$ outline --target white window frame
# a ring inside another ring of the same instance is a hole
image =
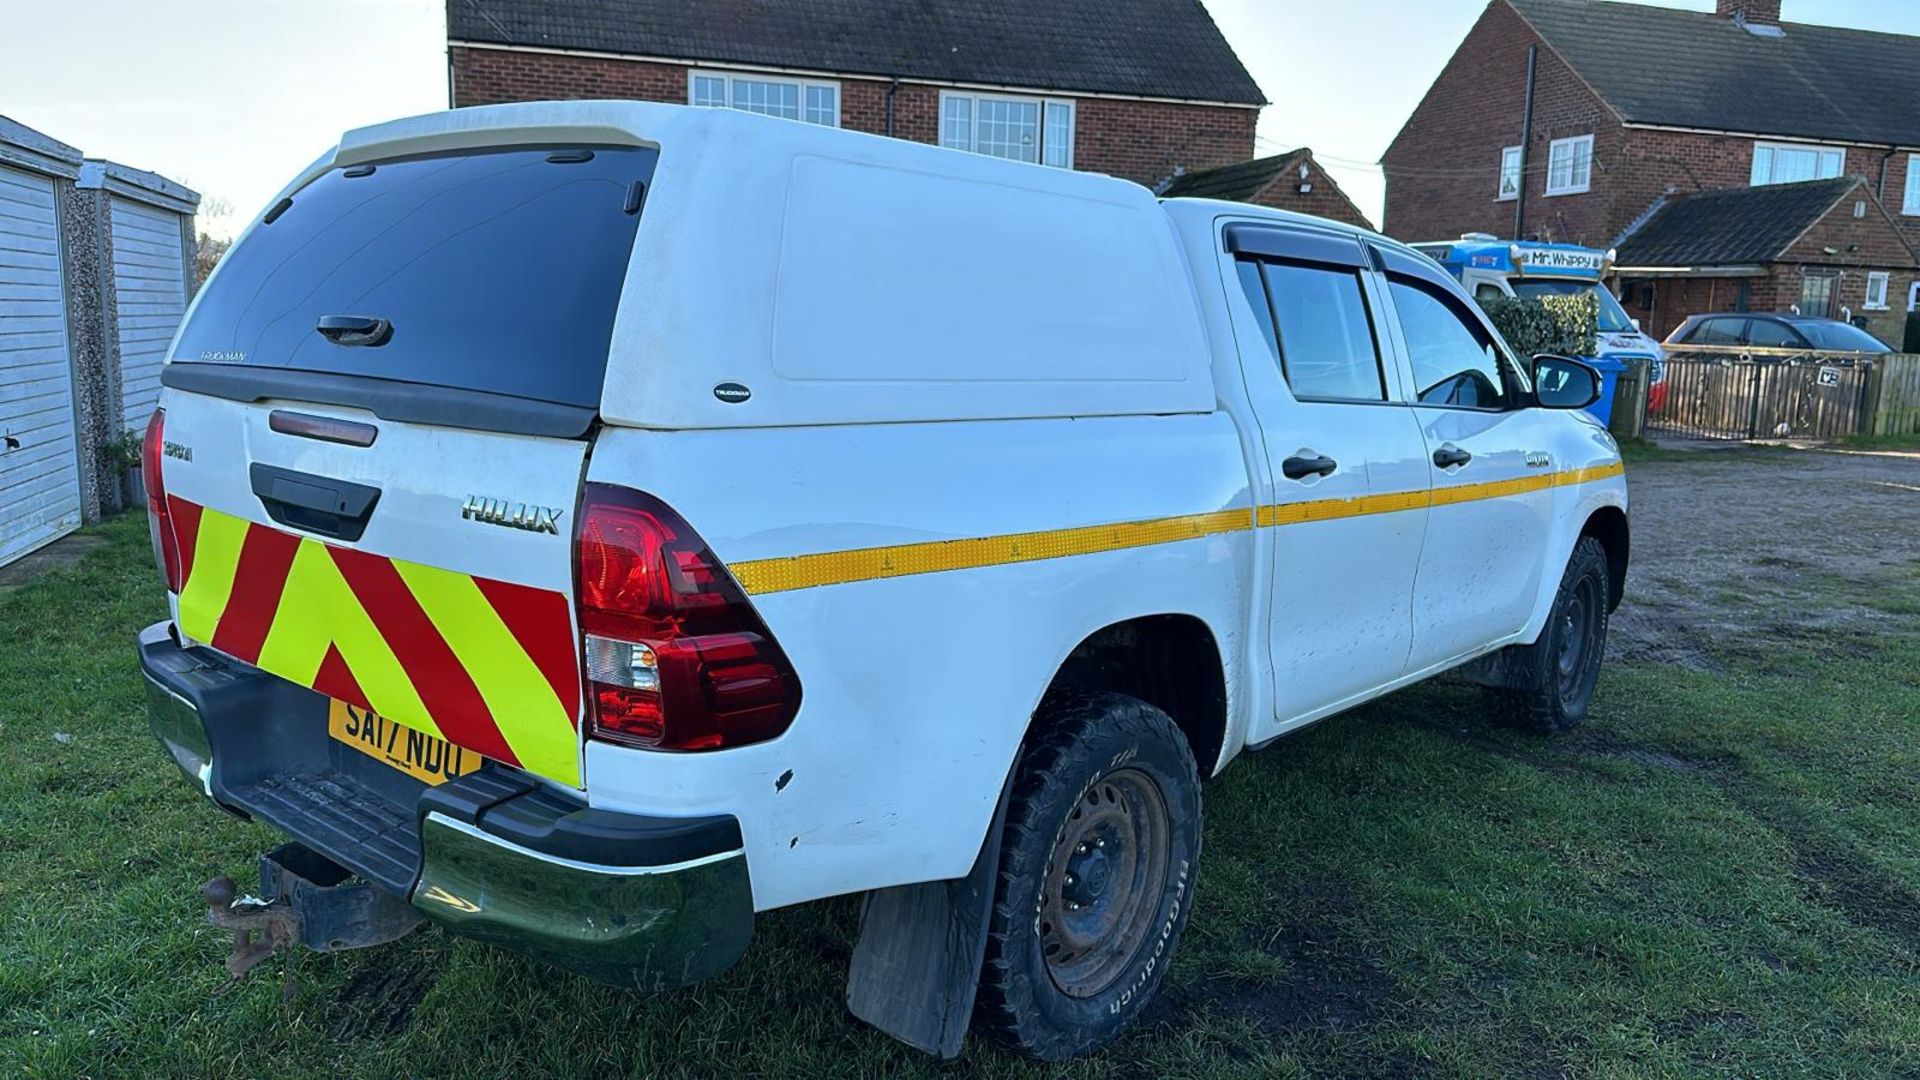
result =
[[[1001,101],[1033,105],[1036,109],[1040,145],[1036,147],[1036,160],[1032,163],[1046,167],[1074,168],[1074,146],[1078,130],[1077,102],[1071,98],[1042,97],[971,91],[942,90],[939,94],[937,144],[950,149],[962,148],[949,146],[948,105],[949,100],[965,100],[969,102],[969,139],[965,152],[977,153],[979,125],[978,103],[982,101]],[[1047,115],[1051,107],[1064,107],[1067,111],[1065,159],[1061,165],[1049,165],[1047,158],[1050,134]]]
[[[1801,181],[1761,180],[1757,175],[1762,153],[1777,155],[1769,160],[1769,176],[1777,170],[1777,156],[1778,151],[1809,152],[1822,155],[1837,154],[1839,158],[1839,168],[1834,177],[1843,176],[1846,172],[1846,147],[1812,143],[1755,140],[1750,167],[1750,185],[1755,187]],[[1828,179],[1833,177],[1821,176],[1817,165],[1815,179]]]
[[[1880,311],[1888,310],[1888,295],[1890,287],[1890,272],[1874,271],[1867,274],[1863,310]],[[1876,289],[1878,294],[1876,301]]]
[[[1502,148],[1501,160],[1496,189],[1496,201],[1515,201],[1519,196],[1519,192],[1522,164],[1522,146],[1511,146]],[[1514,191],[1510,194],[1505,191],[1509,175],[1513,180]]]
[[[1909,216],[1920,216],[1920,154],[1909,154],[1905,181],[1902,214]]]
[[[1545,196],[1575,195],[1590,191],[1593,165],[1593,153],[1594,135],[1589,134],[1553,140],[1549,145],[1548,162]],[[1577,169],[1570,165],[1568,183],[1561,185],[1555,185],[1555,159],[1563,149],[1575,155],[1572,165],[1577,166],[1580,162],[1579,151],[1585,149],[1585,175],[1579,175]]]
[[[833,93],[833,110],[831,123],[823,126],[841,127],[843,93],[840,82],[836,80],[802,78],[774,73],[746,70],[724,70],[691,68],[688,73],[687,98],[688,104],[698,104],[696,89],[700,78],[721,79],[725,86],[726,107],[734,107],[736,80],[781,84],[795,87],[799,110],[798,122],[815,123],[807,118],[807,99],[809,89],[830,89]]]

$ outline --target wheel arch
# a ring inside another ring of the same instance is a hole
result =
[[[1111,691],[1134,696],[1166,712],[1185,736],[1203,778],[1214,774],[1220,766],[1230,723],[1227,669],[1217,635],[1205,620],[1193,614],[1173,612],[1137,616],[1110,623],[1086,635],[1059,664],[1042,697],[1036,715],[1044,713],[1049,702],[1062,694]]]
[[[1581,537],[1591,536],[1598,540],[1606,554],[1609,580],[1609,611],[1617,609],[1623,597],[1630,553],[1630,528],[1627,514],[1618,506],[1604,505],[1594,510],[1585,521],[1580,532]]]

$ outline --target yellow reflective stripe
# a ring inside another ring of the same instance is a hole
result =
[[[523,767],[533,772],[577,787],[579,779],[579,748],[572,719],[553,693],[552,687],[469,575],[394,559],[392,563],[423,610],[473,680],[501,734]]]
[[[1437,487],[1431,490],[1430,505],[1441,506],[1531,493],[1555,486],[1554,474],[1543,473],[1504,480]]]
[[[399,661],[353,593],[323,544],[303,537],[291,563],[280,603],[255,666],[311,688],[329,645],[336,647],[373,710],[386,718],[438,737],[442,735]]]
[[[1262,527],[1287,525],[1423,508],[1428,505],[1429,492],[1424,490],[1375,494],[1343,499],[1311,500],[1260,506],[1259,523]]]
[[[743,562],[729,567],[747,593],[764,593],[949,570],[1009,564],[1154,545],[1249,529],[1254,517],[1248,508],[1150,520],[842,551]]]
[[[204,642],[213,639],[220,618],[227,605],[235,578],[241,551],[249,526],[244,519],[203,508],[196,537],[193,564],[179,598],[179,623],[182,632],[189,637]]]
[[[1571,486],[1610,478],[1623,475],[1625,470],[1623,461],[1616,461],[1602,465],[1564,471],[1553,474],[1554,486]]]
[[[1624,464],[1618,461],[1598,466],[1493,481],[1335,499],[1296,501],[1209,513],[1121,523],[743,561],[728,567],[747,593],[759,594],[951,570],[976,568],[1127,549],[1261,527],[1284,526],[1514,496],[1555,487],[1575,485],[1623,475]]]

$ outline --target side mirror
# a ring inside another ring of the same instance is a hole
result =
[[[1599,400],[1603,379],[1598,371],[1584,362],[1569,357],[1543,354],[1533,358],[1532,373],[1537,403],[1542,407],[1556,409],[1583,409]]]
[[[1643,332],[1639,318],[1630,318],[1630,324],[1635,332]]]

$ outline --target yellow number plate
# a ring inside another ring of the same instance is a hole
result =
[[[331,699],[329,707],[329,735],[334,739],[432,786],[478,770],[486,761],[482,756],[433,736],[405,727],[385,718],[337,699]]]

